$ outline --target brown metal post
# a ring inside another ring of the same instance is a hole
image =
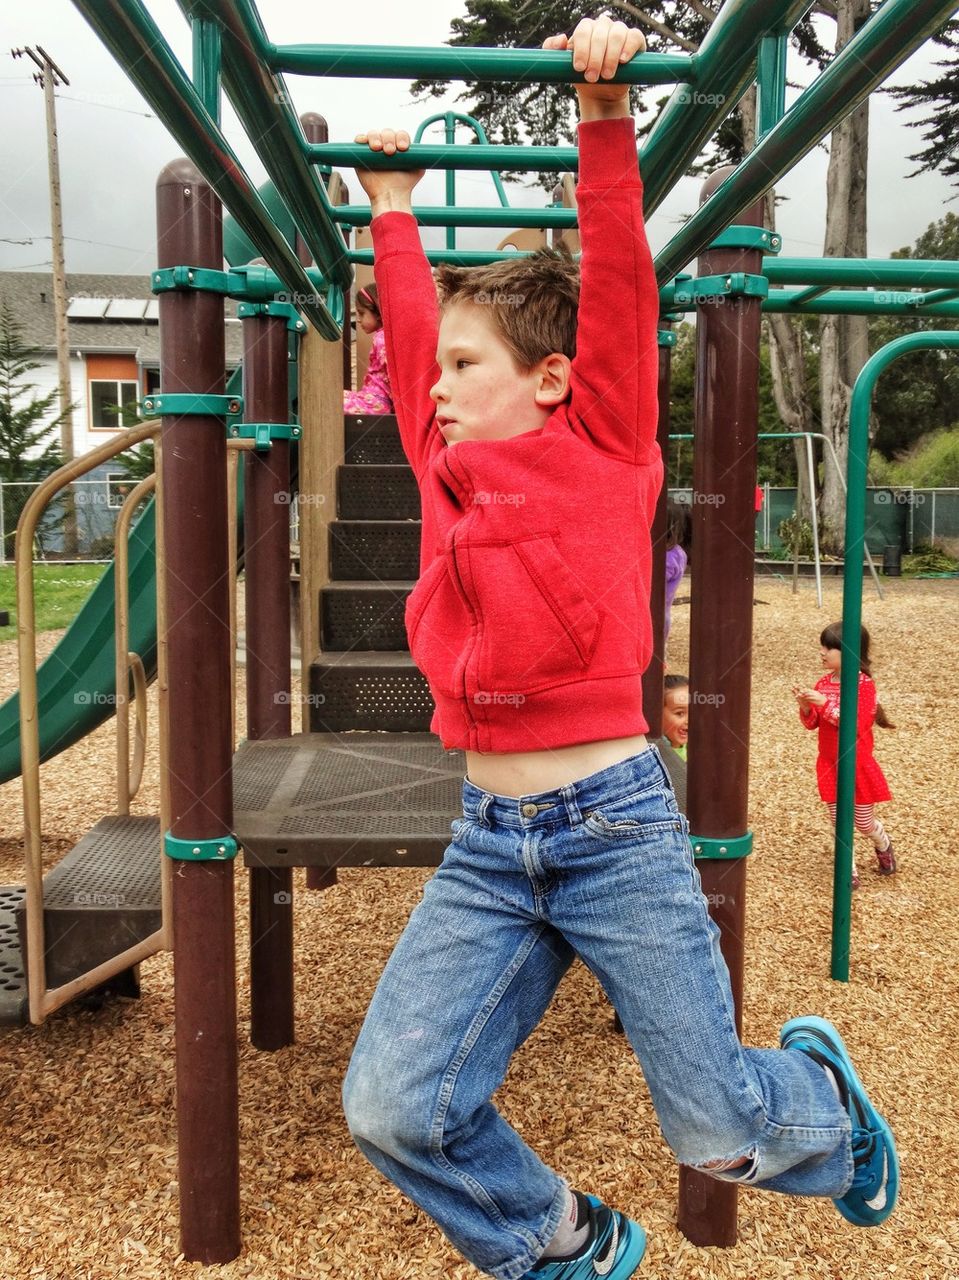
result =
[[[671,363],[672,346],[661,343],[659,347],[658,421],[657,438],[664,462],[664,477],[651,528],[652,554],[652,569],[650,607],[653,643],[652,657],[643,677],[643,703],[649,738],[659,737],[662,732],[665,606],[665,566],[668,486],[665,468],[668,462],[670,417]],[[665,332],[669,322],[660,320]]]
[[[761,312],[760,298],[715,296],[704,301],[697,311],[694,486],[692,519],[691,688],[687,816],[695,836],[718,839],[740,837],[748,830],[748,785],[756,460]],[[745,859],[696,860],[710,909],[722,932],[722,951],[730,972],[739,1034],[741,1026],[745,907]],[[734,1246],[737,1240],[737,1186],[681,1167],[678,1226],[695,1245]],[[763,257],[758,249],[708,249],[699,260],[699,276],[723,276],[735,271],[761,275]],[[737,220],[737,225],[762,226],[763,205],[760,200]],[[731,170],[715,172],[703,186],[703,202]]]
[[[221,840],[232,828],[232,762],[225,421],[222,416],[194,415],[164,418],[162,432],[162,478],[170,722],[176,727],[169,740],[169,785],[172,836],[185,840]],[[231,1261],[240,1251],[238,1112],[233,862],[229,861],[174,862],[172,888],[181,1250],[188,1260],[210,1264]],[[189,289],[160,295],[161,385],[165,394],[223,395],[225,379],[223,300],[218,294]],[[190,162],[182,158],[165,167],[157,182],[158,265],[223,268],[221,203]]]
[[[245,549],[247,686],[248,739],[257,740],[291,736],[290,573],[290,442],[276,439],[266,451],[245,454]],[[292,869],[286,868],[250,868],[250,898],[251,1042],[259,1049],[274,1050],[294,1042]],[[285,317],[257,315],[243,319],[244,347],[243,374],[244,420],[257,423],[289,423],[288,334]]]

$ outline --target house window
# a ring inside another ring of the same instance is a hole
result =
[[[138,397],[137,381],[91,379],[89,383],[89,395],[91,426],[94,430],[119,430],[135,417]]]
[[[108,472],[106,476],[108,508],[121,509],[126,498],[132,490],[136,482],[123,472]]]
[[[160,390],[160,378],[159,369],[155,369],[147,367],[143,369],[143,390],[145,395],[157,394]]]

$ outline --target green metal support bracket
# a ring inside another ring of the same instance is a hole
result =
[[[717,297],[751,297],[763,299],[768,298],[769,284],[765,276],[739,272],[723,275],[703,276],[676,288],[673,298],[676,304],[698,304]]]
[[[734,224],[728,227],[712,241],[710,248],[731,248],[756,249],[768,254],[778,254],[782,247],[782,237],[777,233],[761,227]]]
[[[243,423],[234,423],[228,427],[228,437],[242,439],[251,439],[255,441],[255,451],[260,452],[268,451],[274,440],[299,440],[303,431],[299,424],[291,423]]]
[[[237,842],[234,836],[228,835],[215,839],[186,840],[173,837],[169,831],[164,834],[164,852],[167,857],[175,860],[192,862],[213,861],[228,861],[236,858],[238,850]]]
[[[690,835],[690,842],[694,856],[698,859],[723,860],[742,858],[751,854],[753,847],[753,832],[748,832],[739,837],[733,837],[721,840]]]
[[[661,330],[658,331],[657,341],[659,346],[664,347],[675,347],[678,340],[677,334],[671,330]]]
[[[296,332],[303,332],[307,328],[292,303],[275,301],[273,302],[239,303],[237,310],[238,318],[245,319],[262,315],[285,318],[287,322],[287,329]]]
[[[242,412],[242,397],[230,395],[206,395],[186,393],[182,394],[165,394],[148,397],[143,400],[140,409],[141,417],[148,420],[168,416],[185,416],[189,415],[216,416],[235,415]]]
[[[231,279],[231,273],[207,268],[199,268],[182,265],[169,268],[155,270],[152,274],[151,288],[154,294],[174,290],[193,289],[227,295],[234,291],[237,283],[236,278]]]

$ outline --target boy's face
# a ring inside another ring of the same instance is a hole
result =
[[[689,690],[688,686],[681,686],[666,691],[664,700],[663,719],[663,734],[674,748],[685,745],[688,739],[688,724]]]
[[[565,398],[565,385],[557,391],[550,362],[569,362],[564,356],[550,356],[526,372],[520,368],[484,306],[462,300],[447,307],[441,314],[437,352],[440,375],[429,392],[436,405],[436,422],[449,446],[464,440],[495,440],[513,437],[543,426],[556,404]]]

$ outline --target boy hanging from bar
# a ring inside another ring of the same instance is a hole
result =
[[[570,1186],[535,1154],[490,1103],[515,1050],[536,1027],[575,955],[599,978],[641,1063],[664,1136],[679,1160],[715,1177],[792,1194],[834,1197],[841,1214],[859,1225],[876,1225],[892,1211],[899,1181],[891,1131],[870,1103],[835,1028],[815,1017],[786,1024],[778,1050],[744,1049],[737,1038],[729,979],[692,857],[687,830],[657,750],[646,743],[641,676],[651,654],[649,527],[664,473],[656,442],[658,293],[643,222],[641,182],[627,88],[612,77],[645,46],[641,33],[603,17],[545,41],[545,49],[571,49],[579,102],[581,277],[569,255],[549,251],[483,268],[440,267],[438,297],[412,214],[411,193],[423,171],[375,166],[358,174],[372,204],[375,260],[401,437],[422,497],[421,575],[407,605],[408,643],[436,701],[431,727],[445,746],[466,751],[462,817],[454,821],[451,842],[385,968],[358,1039],[344,1087],[345,1111],[355,1142],[372,1163],[432,1217],[464,1257],[499,1280],[626,1280],[642,1259],[646,1240],[639,1224]],[[357,138],[385,157],[402,156],[409,135],[387,129]],[[564,1058],[556,1062],[556,1093],[562,1099]]]

